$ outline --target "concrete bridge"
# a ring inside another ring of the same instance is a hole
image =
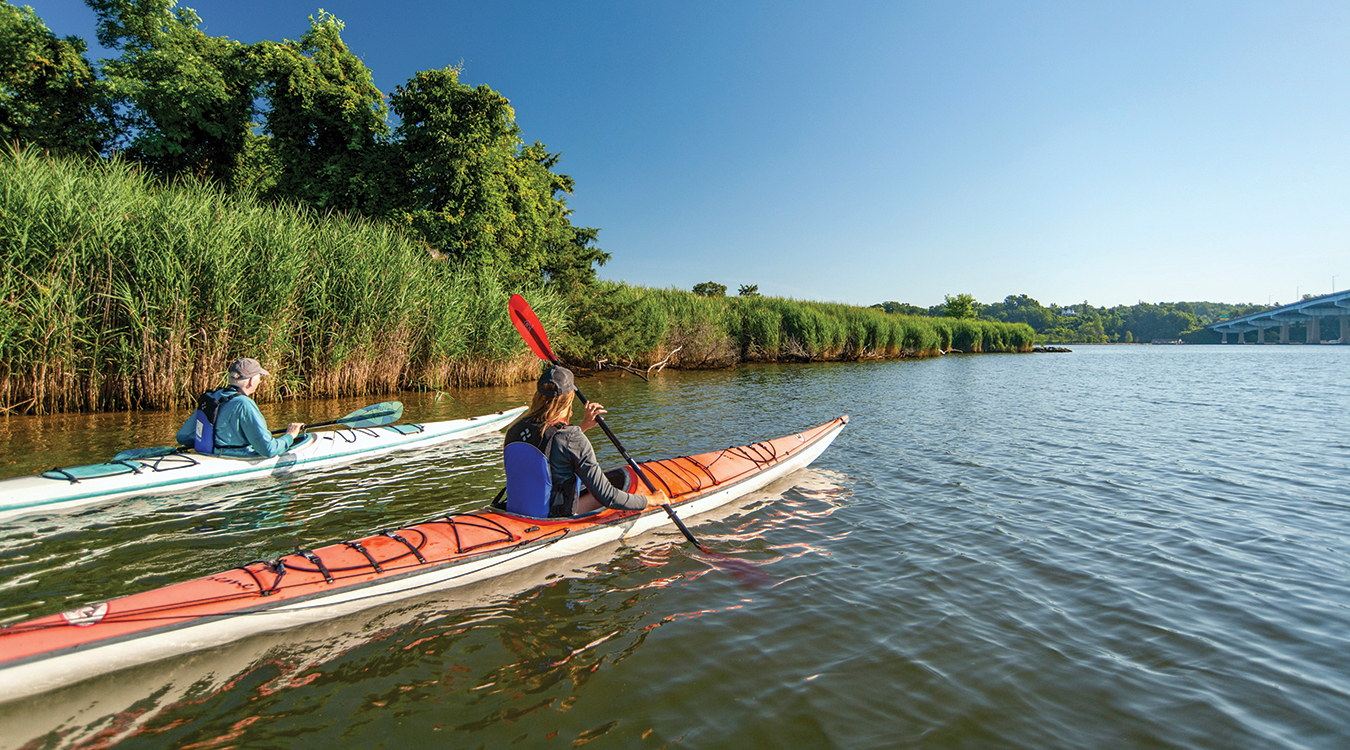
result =
[[[1304,300],[1259,313],[1212,324],[1208,327],[1223,334],[1223,343],[1229,343],[1228,338],[1229,333],[1237,333],[1237,343],[1247,344],[1245,333],[1257,331],[1256,343],[1264,343],[1264,329],[1280,327],[1279,343],[1286,344],[1290,343],[1289,331],[1291,324],[1305,324],[1307,332],[1306,343],[1313,344],[1323,343],[1320,330],[1322,318],[1339,318],[1339,338],[1326,343],[1350,343],[1350,289]]]

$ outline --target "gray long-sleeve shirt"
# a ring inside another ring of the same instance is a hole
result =
[[[582,484],[602,506],[623,510],[640,510],[648,507],[645,496],[626,492],[614,486],[601,470],[590,442],[578,426],[566,425],[558,430],[547,458],[554,493],[562,493],[565,499],[564,506],[569,514],[574,513],[577,499],[576,478],[580,478]],[[506,443],[524,440],[535,444],[544,430],[538,423],[522,421],[507,430]]]

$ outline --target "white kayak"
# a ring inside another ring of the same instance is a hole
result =
[[[55,469],[39,475],[0,480],[0,519],[29,514],[63,510],[122,497],[175,492],[203,486],[263,478],[344,464],[394,451],[421,448],[455,440],[466,440],[503,429],[524,412],[525,407],[451,421],[341,429],[307,434],[288,451],[272,458],[237,458],[181,452],[147,458],[116,460],[105,464]]]

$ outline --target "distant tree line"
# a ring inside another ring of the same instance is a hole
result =
[[[726,295],[727,286],[713,281],[697,283],[692,288],[692,293],[704,297],[722,297]],[[738,291],[738,297],[759,297],[758,285],[741,284]]]
[[[597,229],[572,225],[566,201],[574,186],[571,178],[555,171],[560,156],[539,142],[525,143],[507,98],[488,87],[463,84],[455,67],[419,72],[385,99],[363,63],[342,41],[343,22],[321,10],[298,39],[247,44],[202,33],[198,14],[169,0],[85,0],[97,15],[97,40],[120,56],[92,64],[83,39],[55,36],[32,9],[0,1],[0,142],[27,144],[58,155],[132,159],[166,184],[185,177],[206,178],[225,189],[393,223],[421,242],[429,254],[492,270],[509,285],[543,279],[564,288],[590,284],[608,255],[595,246]]]
[[[1035,330],[1038,340],[1062,343],[1146,343],[1156,340],[1185,340],[1196,343],[1218,340],[1218,336],[1204,327],[1226,316],[1237,317],[1268,309],[1268,305],[1212,303],[1208,302],[1139,303],[1112,307],[1096,307],[1087,302],[1063,306],[1053,303],[1046,306],[1024,294],[1007,296],[1001,303],[981,304],[968,294],[947,295],[944,303],[925,308],[906,303],[890,301],[872,305],[889,313],[927,317],[951,317],[1027,324]]]

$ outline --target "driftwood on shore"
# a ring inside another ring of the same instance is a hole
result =
[[[595,362],[595,371],[600,371],[607,368],[616,369],[636,375],[646,381],[653,372],[659,373],[670,363],[672,359],[683,347],[676,347],[663,359],[645,368],[638,367],[635,360],[630,359],[627,363],[617,363],[611,362],[606,358],[601,358]]]

